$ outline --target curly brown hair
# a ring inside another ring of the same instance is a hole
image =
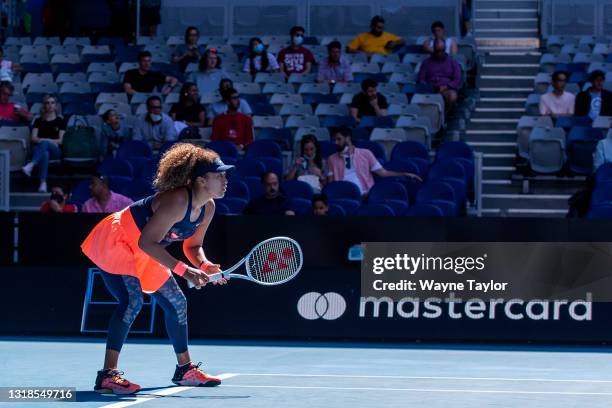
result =
[[[170,149],[166,151],[160,161],[153,185],[160,192],[165,192],[176,188],[191,185],[193,170],[198,163],[203,162],[210,163],[219,158],[218,154],[212,150],[203,148],[189,143],[178,143],[173,145]]]

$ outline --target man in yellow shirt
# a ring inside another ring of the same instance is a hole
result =
[[[384,31],[385,21],[381,16],[374,16],[371,21],[371,31],[359,34],[347,45],[347,52],[352,53],[364,52],[370,55],[373,54],[388,54],[397,48],[405,44],[405,41],[400,37]]]

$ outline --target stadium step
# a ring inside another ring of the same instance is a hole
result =
[[[41,208],[42,203],[48,199],[50,194],[48,193],[26,192],[10,192],[10,207],[11,211],[37,211]]]
[[[535,210],[549,209],[562,210],[567,211],[568,205],[567,201],[572,194],[493,194],[487,193],[483,195],[483,208],[495,208]]]
[[[584,178],[567,178],[555,177],[549,180],[531,180],[529,183],[529,192],[533,194],[544,194],[548,195],[553,194],[573,194],[584,185]],[[502,179],[487,179],[483,181],[483,193],[490,194],[522,194],[524,190],[524,184],[522,180]]]

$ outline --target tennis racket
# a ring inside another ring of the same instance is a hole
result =
[[[235,278],[248,280],[265,286],[278,285],[287,282],[296,276],[300,270],[303,264],[303,256],[301,248],[295,240],[287,237],[274,237],[261,242],[254,247],[244,258],[229,269],[215,274],[209,275],[209,282],[214,282],[223,278]],[[246,274],[232,273],[237,269],[244,264]],[[194,287],[194,284],[188,281],[189,287]]]

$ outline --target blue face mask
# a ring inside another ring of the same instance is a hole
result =
[[[253,47],[254,52],[258,54],[262,53],[264,50],[264,45],[260,43]]]
[[[294,45],[298,46],[302,45],[304,39],[303,36],[294,36],[292,40]]]

